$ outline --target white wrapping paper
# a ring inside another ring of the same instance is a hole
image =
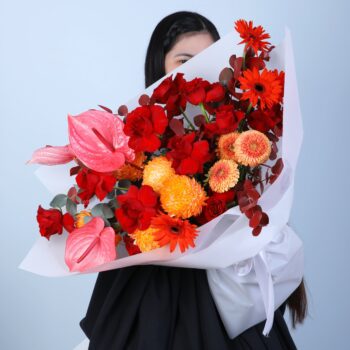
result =
[[[182,253],[178,247],[171,254],[168,246],[139,254],[129,256],[118,246],[118,259],[88,270],[82,273],[92,273],[135,265],[150,264],[207,269],[207,275],[212,294],[228,333],[232,339],[250,326],[268,318],[263,333],[267,335],[273,320],[273,311],[290,295],[300,282],[303,274],[302,243],[291,228],[287,225],[293,200],[294,176],[303,135],[294,65],[290,31],[286,28],[284,41],[272,51],[268,67],[286,71],[285,86],[282,142],[279,143],[279,156],[283,158],[284,168],[275,182],[265,189],[258,202],[269,217],[270,222],[257,237],[253,236],[246,217],[237,207],[230,209],[218,217],[199,228],[199,234],[195,242],[196,246]],[[239,39],[237,33],[233,31],[170,73],[181,71],[187,80],[199,76],[210,81],[217,81],[221,69],[228,65],[228,60],[231,54],[242,55],[243,45],[238,46]],[[18,268],[38,274],[51,277],[73,275],[79,272],[69,272],[64,260],[66,232],[61,235],[52,235],[50,241],[40,236]],[[72,163],[56,167],[42,166],[36,172],[38,177],[53,194],[66,192],[73,182],[68,173]],[[130,111],[137,106],[137,101],[141,93],[127,104]],[[142,92],[151,95],[153,90],[166,76]]]

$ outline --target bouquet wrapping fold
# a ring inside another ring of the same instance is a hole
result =
[[[286,28],[284,41],[271,52],[271,57],[267,65],[285,71],[283,126],[283,135],[279,147],[284,166],[282,171],[274,182],[262,194],[258,202],[269,216],[269,223],[258,236],[252,236],[248,218],[236,206],[203,225],[199,227],[199,234],[196,240],[196,246],[183,253],[178,250],[171,252],[165,246],[140,254],[128,256],[122,247],[118,247],[118,259],[109,262],[82,272],[70,272],[64,260],[67,232],[51,237],[50,242],[41,236],[18,267],[40,275],[55,277],[72,275],[82,273],[93,273],[135,265],[149,264],[206,269],[210,288],[228,334],[232,339],[246,329],[266,318],[264,334],[268,334],[273,322],[273,312],[294,290],[300,282],[303,275],[303,257],[302,242],[288,224],[293,198],[295,172],[303,135],[290,30]],[[200,76],[209,81],[215,81],[222,68],[226,66],[228,57],[239,47],[232,44],[238,41],[238,35],[233,31],[148,88],[142,93],[151,94],[155,86],[171,74],[181,71],[188,80]],[[64,193],[68,191],[71,179],[68,173],[73,164],[68,164],[52,167],[39,167],[35,174],[52,193]],[[137,105],[138,96],[126,104],[130,111]],[[194,118],[189,108],[188,114]]]

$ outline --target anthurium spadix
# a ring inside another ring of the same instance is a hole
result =
[[[116,170],[125,164],[125,162],[134,160],[135,155],[134,151],[128,145],[129,137],[125,135],[123,130],[124,124],[119,118],[108,112],[91,109],[76,116],[68,115],[68,123],[70,147],[76,157],[90,169],[101,172],[108,172]]]
[[[72,271],[77,271],[82,272],[88,269],[116,259],[115,233],[112,227],[105,227],[104,220],[100,217],[94,217],[93,219],[80,228],[78,228],[69,233],[66,243],[65,254],[65,261],[71,272]]]

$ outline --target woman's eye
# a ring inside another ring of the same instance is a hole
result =
[[[181,63],[182,64],[187,62],[187,59],[182,59],[178,61]]]

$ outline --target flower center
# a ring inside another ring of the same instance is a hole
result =
[[[172,232],[176,234],[178,234],[180,230],[179,229],[178,227],[174,226],[172,226],[171,229]]]
[[[264,85],[259,83],[256,83],[254,87],[256,91],[260,92],[264,92],[265,88],[264,90]]]

